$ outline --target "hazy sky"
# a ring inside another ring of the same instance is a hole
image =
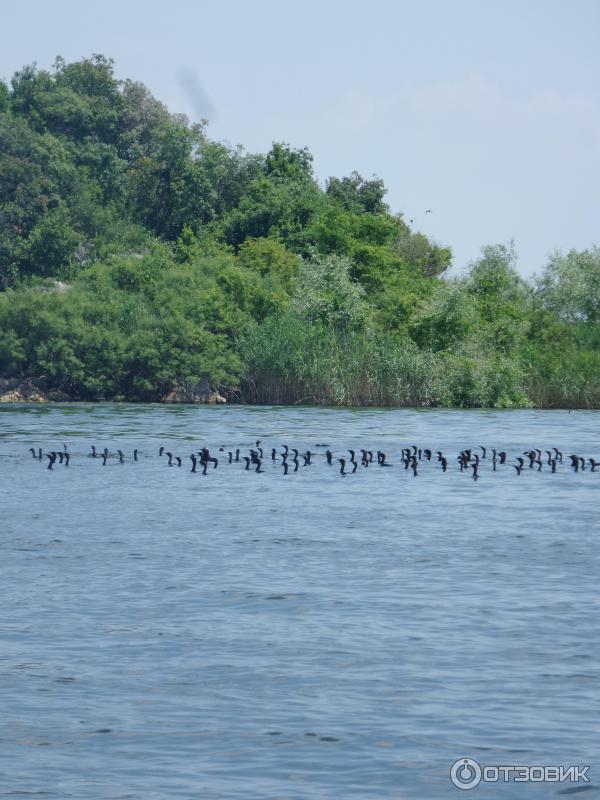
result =
[[[143,81],[173,111],[184,111],[191,119],[210,116],[209,136],[264,153],[275,140],[312,150],[317,178],[359,172],[384,178],[391,208],[415,219],[414,227],[454,249],[456,268],[478,255],[481,245],[515,240],[523,274],[539,270],[553,249],[585,248],[600,240],[600,0],[413,0],[301,0],[160,0],[104,0],[95,4],[69,0],[2,4],[0,76],[7,80],[20,67],[33,61],[47,69],[58,53],[71,61],[96,52],[115,58],[117,75]]]

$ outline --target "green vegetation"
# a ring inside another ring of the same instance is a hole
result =
[[[205,124],[191,125],[183,116],[170,114],[142,84],[115,79],[112,61],[97,55],[70,65],[58,58],[51,73],[27,66],[13,77],[10,87],[0,82],[0,377],[41,379],[75,399],[157,400],[173,386],[206,379],[233,397],[249,402],[347,405],[540,406],[600,407],[600,249],[553,255],[539,278],[528,284],[517,275],[513,248],[503,245],[483,247],[481,258],[459,278],[445,279],[452,252],[415,232],[386,206],[384,182],[359,176],[331,177],[323,189],[313,176],[311,152],[276,142],[266,155],[253,155],[207,138]]]

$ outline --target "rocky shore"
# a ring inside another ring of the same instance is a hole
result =
[[[44,378],[34,379],[0,378],[0,403],[31,403],[68,402],[75,399],[63,391],[49,386]],[[226,398],[222,396],[214,386],[207,381],[200,381],[194,384],[183,383],[173,387],[160,398],[160,402],[167,404],[222,404],[227,402]]]

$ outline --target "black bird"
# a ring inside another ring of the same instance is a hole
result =
[[[218,460],[216,457],[212,457],[209,452],[208,448],[204,447],[201,452],[202,452],[203,457],[206,462],[213,462],[214,464],[214,468],[216,469],[218,465]]]
[[[447,464],[448,464],[447,460],[448,459],[443,456],[440,459],[440,461],[443,473],[444,472],[446,472],[447,468]]]
[[[272,452],[271,455],[272,461],[275,461],[276,459],[276,448],[272,448]]]
[[[262,461],[260,460],[262,459],[258,459],[256,463],[256,467],[255,471],[256,473],[260,473],[264,472],[261,468]]]
[[[414,455],[411,464],[412,469],[414,478],[415,476],[416,478],[418,474],[417,469],[417,460],[415,456]]]
[[[484,459],[486,458],[486,451],[487,453],[486,447],[479,445],[481,446],[479,446],[482,451],[482,455],[481,458]]]
[[[57,457],[55,451],[50,453],[45,456],[48,458],[49,462],[47,468],[47,469],[52,470],[52,469]]]
[[[134,461],[137,462],[138,460],[138,450],[136,449],[134,449],[133,454]]]
[[[333,456],[332,451],[328,449],[325,454],[326,456],[327,463],[330,467],[332,464]]]
[[[177,456],[176,455],[175,459],[177,462],[177,466],[180,467],[181,467],[182,463],[182,461],[181,457]]]
[[[29,449],[32,454],[32,458],[35,459],[36,459],[36,453],[34,448],[33,447],[29,448]]]
[[[393,465],[389,463],[386,462],[386,456],[385,452],[381,451],[379,463],[381,467],[392,467]]]
[[[122,463],[124,462],[124,457],[123,452],[119,449],[117,452],[119,456],[119,462]]]
[[[228,463],[231,464],[233,460],[233,454],[230,450],[228,453]]]
[[[346,461],[344,458],[341,458],[337,459],[341,465],[340,470],[340,474],[345,475],[346,475],[345,468]]]
[[[520,461],[521,463],[517,465],[513,465],[513,466],[517,472],[517,475],[520,475],[523,467],[523,460],[521,459]]]
[[[595,472],[596,471],[596,467],[599,466],[599,463],[594,460],[596,459],[592,458],[589,458],[589,462],[591,467],[591,472]]]
[[[65,463],[65,467],[67,467],[69,466],[70,454],[67,452],[65,452],[64,455]]]
[[[235,461],[238,462],[240,461],[240,449],[238,448],[237,447],[235,457]]]
[[[505,451],[501,451],[498,455],[500,456],[500,464],[506,464],[507,454]]]
[[[475,463],[470,465],[472,470],[473,470],[473,479],[476,480],[478,479],[478,475],[479,461]]]
[[[108,452],[105,450],[103,453],[102,457],[103,461],[103,466],[105,466],[107,462],[108,456]]]
[[[283,474],[287,476],[288,472],[289,467],[287,463],[287,461],[283,461],[282,465],[283,467]]]
[[[561,451],[560,451],[555,447],[551,448],[555,451],[556,455],[556,459],[558,462],[562,462],[563,458],[563,455]]]
[[[555,458],[552,458],[550,464],[552,473],[555,473],[556,471],[557,466],[557,462]]]
[[[194,473],[196,472],[197,461],[196,457],[193,453],[189,456],[192,462],[192,467],[191,472]]]
[[[164,447],[162,445],[159,449],[159,456],[162,457],[164,451]]]
[[[58,454],[59,459],[59,463],[62,464],[64,459],[64,453],[61,451],[59,451]]]
[[[166,454],[168,457],[168,465],[169,467],[172,466],[173,456],[174,455],[170,452],[166,452]]]
[[[244,456],[243,459],[246,463],[245,470],[249,470],[250,465],[251,461],[250,457],[246,456]]]

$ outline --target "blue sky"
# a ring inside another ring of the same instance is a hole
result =
[[[143,81],[171,110],[210,117],[209,136],[264,153],[275,140],[312,150],[317,178],[359,172],[384,178],[391,208],[415,219],[414,227],[454,250],[456,271],[477,256],[482,245],[515,240],[522,274],[540,271],[552,250],[582,249],[600,241],[600,0],[476,0],[397,0],[320,0],[247,0],[169,0],[105,0],[95,5],[70,0],[38,1],[4,6],[0,74],[6,81],[20,67],[33,61],[47,69],[58,53],[70,61],[97,51],[115,59],[117,75]]]

